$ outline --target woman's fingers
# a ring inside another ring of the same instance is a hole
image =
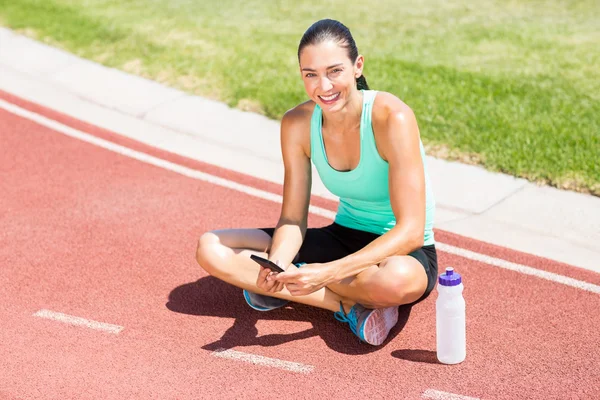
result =
[[[273,283],[275,282],[268,281],[267,278],[271,272],[270,270],[261,266],[261,270],[260,270],[257,278],[256,285],[260,288],[266,291],[268,291],[274,286]]]
[[[277,282],[276,280],[276,289],[275,291],[277,292],[281,291],[284,287],[285,285],[281,282]]]
[[[272,284],[272,286],[269,291],[273,293],[281,291],[284,287],[285,285],[280,282],[276,281],[277,280],[273,280],[268,282],[270,283],[268,284]],[[275,275],[277,274],[275,273],[274,273]]]
[[[285,286],[292,295],[297,295],[298,290],[300,290],[300,288],[298,284],[292,283],[288,283],[286,284],[284,283]]]
[[[280,292],[285,286],[285,284],[272,278],[279,273],[273,272],[267,268],[260,266],[260,270],[258,275],[256,284],[258,288],[270,293]]]

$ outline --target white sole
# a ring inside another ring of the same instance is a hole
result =
[[[399,307],[392,307],[377,309],[373,312],[371,314],[364,323],[363,336],[366,342],[372,345],[381,345],[386,339],[390,331],[396,324],[398,320],[399,311]]]

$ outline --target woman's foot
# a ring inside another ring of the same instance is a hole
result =
[[[334,314],[335,318],[342,322],[348,323],[353,333],[359,337],[361,341],[365,342],[372,345],[381,345],[386,339],[390,331],[396,324],[398,320],[398,306],[385,308],[373,309],[368,309],[357,303],[350,310],[346,315],[341,303],[340,302],[340,310]]]
[[[288,303],[288,300],[281,299],[269,296],[257,294],[243,289],[243,294],[246,301],[250,307],[256,310],[261,311],[270,311],[282,307]],[[299,268],[307,263],[301,262],[294,264],[294,265]]]
[[[243,294],[245,299],[249,306],[256,310],[261,311],[270,311],[282,307],[290,301],[286,300],[277,298],[264,295],[257,294],[243,289]]]

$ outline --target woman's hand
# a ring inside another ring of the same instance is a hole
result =
[[[334,282],[335,282],[335,268],[320,263],[304,264],[299,268],[295,267],[289,268],[284,272],[268,276],[267,279],[284,285],[293,296],[301,296],[310,294]]]
[[[258,287],[266,292],[273,293],[278,292],[282,290],[285,284],[272,279],[279,272],[274,272],[267,268],[260,266],[260,270],[258,275],[256,284]],[[283,268],[278,260],[274,263]]]

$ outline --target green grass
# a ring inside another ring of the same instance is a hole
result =
[[[430,155],[482,164],[487,168],[563,188],[600,195],[600,6],[597,0],[499,1],[483,0],[478,4],[468,1],[423,0],[419,2],[336,0],[305,1],[221,0],[217,2],[185,0],[0,0],[0,24],[81,56],[200,95],[224,101],[230,105],[255,111],[277,119],[288,109],[306,98],[297,68],[296,48],[303,31],[315,20],[326,17],[339,19],[349,26],[366,61],[365,74],[372,88],[393,92],[413,108],[419,121],[422,137]]]

